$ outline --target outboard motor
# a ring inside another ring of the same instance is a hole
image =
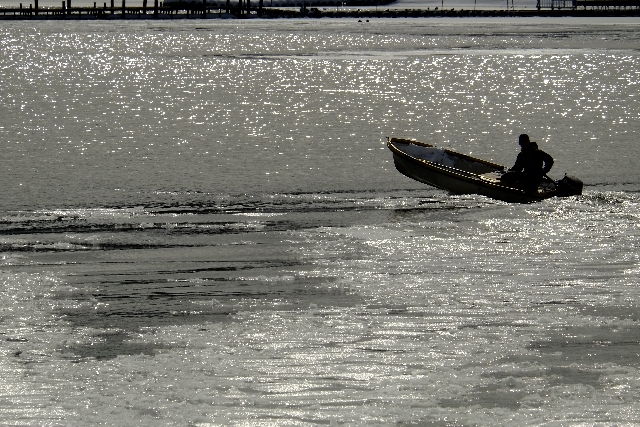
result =
[[[569,176],[565,174],[564,178],[556,182],[557,188],[557,196],[564,197],[576,195],[581,195],[583,188],[583,183],[580,179],[573,177]]]

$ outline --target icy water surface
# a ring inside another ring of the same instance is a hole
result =
[[[38,426],[247,426],[376,425],[436,426],[517,425],[640,425],[640,311],[638,307],[640,186],[638,133],[638,21],[568,20],[423,20],[219,22],[7,23],[0,31],[0,183],[0,424]],[[453,196],[414,182],[395,171],[385,136],[413,137],[510,166],[517,153],[517,135],[525,131],[557,160],[550,175],[574,174],[586,182],[583,196],[513,206],[476,196]]]

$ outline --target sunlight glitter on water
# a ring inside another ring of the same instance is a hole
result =
[[[0,420],[29,425],[437,425],[535,425],[630,424],[639,418],[638,313],[638,182],[636,133],[640,122],[635,102],[637,23],[445,20],[381,20],[361,26],[335,20],[256,22],[62,23],[10,24],[0,33],[4,153],[0,253],[1,381]],[[454,196],[421,186],[396,172],[384,136],[398,133],[509,165],[517,153],[516,135],[525,129],[557,159],[551,174],[574,173],[587,183],[584,196],[518,207],[474,196]]]
[[[385,425],[392,420],[448,419],[496,425],[550,422],[554,415],[578,424],[606,408],[621,420],[636,416],[633,384],[639,380],[632,361],[637,347],[623,348],[636,339],[635,286],[620,293],[620,287],[637,283],[637,254],[632,253],[639,229],[625,221],[636,198],[626,198],[624,203],[608,203],[614,195],[592,199],[553,201],[526,208],[468,200],[471,206],[446,209],[407,209],[402,202],[401,222],[288,232],[288,240],[299,258],[313,261],[308,268],[285,267],[287,275],[237,276],[239,282],[295,283],[300,280],[315,280],[317,292],[303,307],[282,310],[282,299],[259,302],[251,298],[198,304],[198,313],[219,313],[217,322],[206,321],[197,325],[144,327],[134,334],[121,328],[79,328],[70,340],[67,322],[51,317],[47,303],[55,276],[12,276],[4,283],[3,308],[18,288],[21,310],[30,310],[35,318],[22,318],[22,333],[8,337],[7,360],[43,366],[51,362],[54,346],[70,364],[57,364],[56,373],[37,386],[29,382],[14,382],[53,401],[46,414],[28,409],[21,414],[35,418],[54,416],[90,424],[100,422],[99,412],[78,414],[77,404],[117,408],[116,425],[133,418],[141,425],[153,425],[158,418],[172,424],[210,422],[249,425],[248,418],[276,418],[296,426],[302,422]],[[83,309],[66,284],[57,305],[71,309]],[[110,310],[114,300],[88,298],[84,304],[92,311]],[[41,315],[48,319],[45,333],[32,330]],[[54,387],[59,381],[83,386],[71,391]],[[346,307],[336,309],[332,297],[352,300]],[[612,410],[610,392],[622,393]],[[23,399],[26,408],[34,407],[37,397]],[[190,312],[175,310],[176,320]],[[303,294],[284,294],[282,298],[299,298]],[[300,247],[296,235],[308,243]],[[609,226],[595,227],[604,220]]]

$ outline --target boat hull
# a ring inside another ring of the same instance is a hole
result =
[[[576,178],[564,177],[565,185],[559,185],[559,182],[549,180],[542,183],[539,189],[535,192],[527,191],[505,185],[498,179],[506,168],[500,165],[448,150],[439,150],[431,145],[411,140],[395,138],[390,138],[387,143],[388,147],[392,152],[395,166],[398,171],[408,177],[420,182],[457,194],[476,194],[511,203],[530,203],[556,196],[567,196],[580,194],[582,190],[582,182]]]

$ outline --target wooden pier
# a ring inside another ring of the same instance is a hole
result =
[[[537,8],[564,9],[577,9],[581,8],[586,9],[594,9],[598,10],[607,9],[640,9],[640,0],[537,0]]]
[[[105,19],[204,19],[227,18],[248,18],[252,17],[269,18],[329,17],[338,18],[431,17],[553,17],[574,16],[581,17],[640,16],[640,0],[539,0],[537,9],[515,10],[470,10],[420,9],[392,9],[393,3],[388,0],[371,1],[367,7],[366,0],[355,0],[362,8],[335,6],[335,0],[323,0],[305,3],[300,7],[298,2],[289,7],[268,7],[263,0],[224,0],[217,2],[202,2],[188,1],[165,4],[157,0],[150,4],[144,0],[142,6],[128,6],[124,0],[118,5],[114,4],[114,0],[100,5],[94,3],[93,7],[74,7],[71,0],[63,0],[60,7],[39,7],[38,0],[34,0],[34,4],[12,8],[0,7],[0,20],[52,20]],[[347,2],[339,2],[342,6]],[[383,4],[387,8],[378,7]]]
[[[93,7],[72,7],[72,0],[62,1],[61,7],[48,7],[44,8],[38,7],[38,0],[35,0],[35,5],[31,4],[25,8],[21,3],[19,8],[0,8],[0,19],[78,19],[152,19],[177,17],[182,18],[206,18],[212,15],[232,14],[236,17],[248,12],[244,10],[238,10],[237,6],[226,9],[209,7],[203,8],[202,4],[189,7],[166,7],[157,0],[153,0],[153,5],[148,5],[148,0],[143,0],[143,6],[127,6],[126,0],[121,0],[121,5],[115,6],[114,0],[110,0],[110,4],[104,3],[100,7],[95,2]]]

